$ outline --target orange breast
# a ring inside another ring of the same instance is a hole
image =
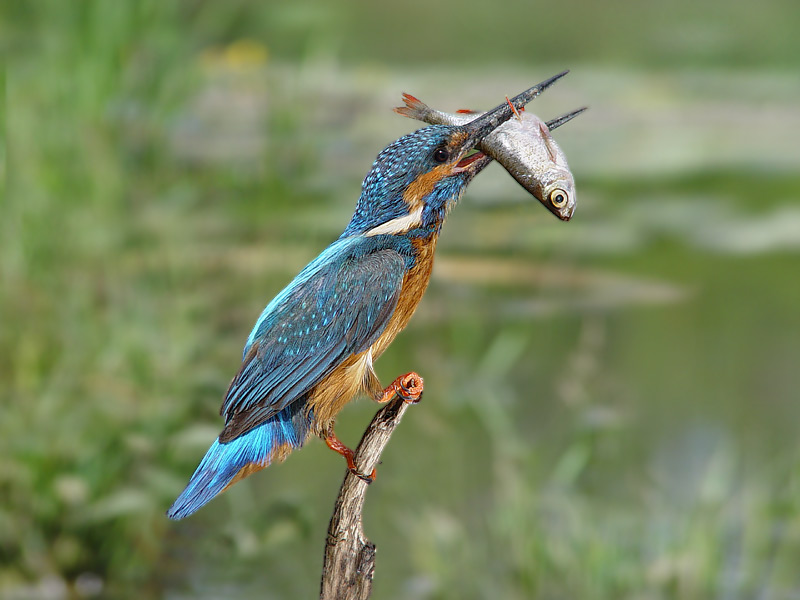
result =
[[[399,301],[394,313],[380,338],[375,342],[371,348],[373,359],[377,359],[391,343],[400,331],[405,328],[415,311],[428,285],[432,271],[434,253],[438,236],[433,235],[429,239],[414,239],[412,242],[417,252],[417,258],[416,263],[412,269],[408,271],[404,277]]]

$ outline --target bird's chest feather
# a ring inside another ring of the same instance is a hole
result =
[[[428,285],[432,273],[434,252],[438,236],[433,235],[429,238],[411,240],[417,253],[415,265],[405,274],[402,285],[402,290],[396,308],[383,333],[371,348],[372,359],[376,359],[384,352],[400,331],[405,328],[415,311]]]

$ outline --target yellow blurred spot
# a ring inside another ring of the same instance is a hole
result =
[[[225,50],[225,59],[229,67],[236,69],[260,66],[266,63],[268,56],[268,51],[266,47],[258,41],[246,39],[234,41]]]
[[[244,70],[262,66],[267,62],[269,53],[267,47],[261,42],[250,39],[243,39],[235,41],[224,47],[215,46],[205,49],[200,56],[200,60],[204,67],[217,68],[233,70]]]

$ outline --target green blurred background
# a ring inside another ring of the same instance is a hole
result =
[[[591,110],[555,133],[578,181],[578,209],[571,223],[559,223],[494,164],[479,177],[445,227],[432,284],[413,322],[376,366],[383,382],[414,368],[426,378],[426,394],[393,437],[366,503],[365,530],[378,547],[374,598],[682,598],[797,598],[800,594],[800,340],[800,150],[800,12],[796,0],[635,2],[425,2],[64,1],[3,2],[0,23],[3,47],[0,254],[0,598],[307,598],[316,596],[328,517],[343,473],[343,461],[318,442],[230,490],[189,520],[172,524],[163,515],[220,429],[219,404],[250,328],[265,303],[344,228],[372,158],[387,143],[416,126],[391,112],[405,90],[442,109],[485,108],[567,67],[573,72],[529,107],[546,119],[588,103]],[[342,412],[337,433],[353,445],[377,407],[362,399]]]

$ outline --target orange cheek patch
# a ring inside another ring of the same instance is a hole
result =
[[[403,200],[409,206],[411,213],[422,205],[422,199],[426,196],[431,193],[436,184],[445,177],[451,174],[453,168],[453,164],[444,164],[434,168],[430,171],[419,176],[409,185],[403,194]]]

